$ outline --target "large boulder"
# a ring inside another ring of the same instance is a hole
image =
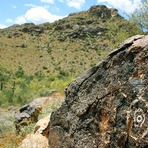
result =
[[[147,102],[148,96],[148,36],[138,35],[127,40],[117,49],[108,55],[108,57],[103,61],[89,70],[80,75],[76,80],[71,83],[65,91],[65,100],[60,108],[55,111],[51,114],[49,132],[49,144],[51,148],[85,148],[104,148],[108,147],[113,148],[143,148],[148,146],[148,115],[147,110],[148,106]]]

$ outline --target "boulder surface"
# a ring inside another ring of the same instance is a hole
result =
[[[59,108],[51,114],[49,132],[49,144],[51,148],[113,148],[143,148],[148,146],[148,115],[147,111],[148,105],[147,101],[148,97],[148,36],[138,35],[130,38],[120,45],[119,48],[110,53],[106,59],[82,74],[76,80],[71,83],[65,91],[65,100],[60,108]]]
[[[44,136],[40,134],[28,134],[27,136],[22,142],[18,148],[49,148],[48,141],[48,139]]]

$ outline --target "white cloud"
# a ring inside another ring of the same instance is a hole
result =
[[[13,20],[11,19],[7,19],[6,22],[9,23],[13,22]]]
[[[36,5],[32,4],[24,4],[24,6],[29,7],[38,7]]]
[[[81,9],[82,5],[87,1],[85,0],[65,0],[67,1],[67,5],[70,7],[73,7],[77,9]]]
[[[23,24],[27,22],[24,16],[22,15],[23,16],[18,16],[15,21],[16,24]]]
[[[57,20],[61,19],[66,16],[60,16],[52,14],[44,7],[38,6],[39,7],[34,7],[30,9],[23,15],[16,18],[15,23],[19,24],[23,24],[27,22],[31,22],[37,24],[39,24],[47,22],[53,22]]]
[[[82,5],[87,1],[85,0],[57,0],[60,2],[64,3],[65,2],[69,7],[73,7],[77,9],[81,9]]]
[[[32,4],[24,4],[24,6],[29,7],[36,8],[34,7],[39,7],[39,6]],[[42,6],[46,9],[51,8],[49,7],[51,6],[47,5]]]
[[[63,16],[54,15],[49,12],[48,10],[43,7],[37,7],[33,8],[30,8],[32,9],[28,10],[24,16],[25,19],[32,22],[36,24],[38,24],[46,22],[54,22],[56,20],[63,18]]]
[[[57,20],[61,19],[66,16],[60,16],[52,14],[44,7],[38,6],[39,7],[34,7],[28,10],[24,15],[20,16],[17,17],[14,22],[17,24],[23,24],[27,22],[31,22],[35,24],[39,24],[47,22],[53,22]]]
[[[42,2],[54,4],[54,0],[39,0]]]
[[[98,3],[106,3],[110,6],[115,7],[113,8],[119,9],[124,12],[129,13],[133,12],[138,6],[141,2],[141,0],[119,0],[121,1],[117,0],[98,0]]]
[[[0,24],[0,29],[3,29],[8,27],[5,25]]]

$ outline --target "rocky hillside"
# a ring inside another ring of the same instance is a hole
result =
[[[93,66],[92,69],[83,74],[71,84],[66,91],[66,98],[60,109],[52,114],[50,127],[46,129],[50,136],[49,143],[51,147],[80,147],[95,147],[98,143],[104,145],[108,145],[115,147],[123,141],[124,146],[128,144],[128,140],[134,141],[138,136],[138,142],[144,141],[143,144],[145,147],[145,139],[147,135],[147,131],[145,131],[146,119],[146,110],[144,106],[145,101],[139,103],[139,99],[143,98],[147,95],[145,86],[146,80],[146,73],[147,48],[143,48],[144,43],[141,41],[146,37],[140,36],[134,38],[122,45],[115,51],[111,53],[107,59],[99,65],[95,66],[101,60],[121,42],[126,39],[136,34],[142,34],[142,32],[118,14],[117,10],[103,6],[92,6],[89,10],[77,13],[70,14],[66,17],[53,23],[47,23],[39,25],[32,24],[14,25],[6,29],[0,30],[0,108],[5,111],[10,106],[9,112],[13,113],[18,107],[30,102],[35,98],[45,97],[49,95],[52,90],[56,90],[63,92],[66,87],[74,78],[85,70]],[[0,130],[1,145],[10,145],[13,147],[12,143],[17,146],[21,138],[19,135],[9,133],[11,127],[7,127],[3,130]],[[52,103],[48,110],[50,110],[58,106],[56,102],[54,106]],[[142,125],[142,131],[136,128]],[[138,135],[142,133],[142,139],[139,139]],[[48,146],[48,135],[46,135],[46,141]],[[40,145],[40,140],[35,136]],[[30,109],[30,105],[24,108]],[[110,143],[110,139],[116,143]],[[133,106],[129,107],[132,101]],[[125,110],[128,110],[128,117]],[[2,122],[2,128],[4,123],[9,121]],[[25,111],[25,116],[29,115]],[[135,135],[135,130],[139,134]],[[39,132],[39,138],[42,137]],[[14,111],[11,110],[15,106]],[[1,114],[0,118],[4,118]],[[35,138],[31,136],[32,140]],[[130,109],[133,107],[132,112]]]
[[[94,65],[100,60],[123,40],[135,34],[142,33],[138,29],[118,14],[117,10],[101,5],[102,6],[92,6],[89,10],[77,13],[69,14],[69,16],[53,23],[47,23],[39,25],[35,25],[32,23],[20,25],[14,25],[6,29],[0,30],[0,68],[5,68],[10,71],[13,72],[17,71],[20,65],[28,76],[36,73],[41,72],[45,74],[58,74],[62,71],[74,74],[79,74],[86,69]]]

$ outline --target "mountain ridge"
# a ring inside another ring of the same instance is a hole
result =
[[[53,23],[46,23],[38,25],[34,25],[33,23],[28,23],[21,25],[14,25],[6,29],[0,30],[0,42],[1,46],[0,50],[1,54],[0,66],[5,67],[15,72],[20,65],[21,65],[27,74],[33,74],[41,70],[44,73],[48,73],[47,71],[57,74],[59,71],[54,67],[60,67],[65,71],[75,70],[75,73],[79,74],[80,73],[92,65],[93,65],[106,54],[106,46],[110,50],[120,42],[126,38],[136,34],[141,33],[141,31],[131,24],[118,14],[117,10],[112,8],[108,8],[104,5],[97,5],[92,7],[86,11],[69,14],[68,16]],[[122,37],[117,37],[119,32]],[[73,52],[73,56],[69,54]],[[33,65],[31,69],[30,63]],[[71,66],[75,68],[71,69]],[[118,38],[119,41],[115,40]],[[85,57],[90,57],[89,59]],[[26,62],[28,59],[28,63]]]

